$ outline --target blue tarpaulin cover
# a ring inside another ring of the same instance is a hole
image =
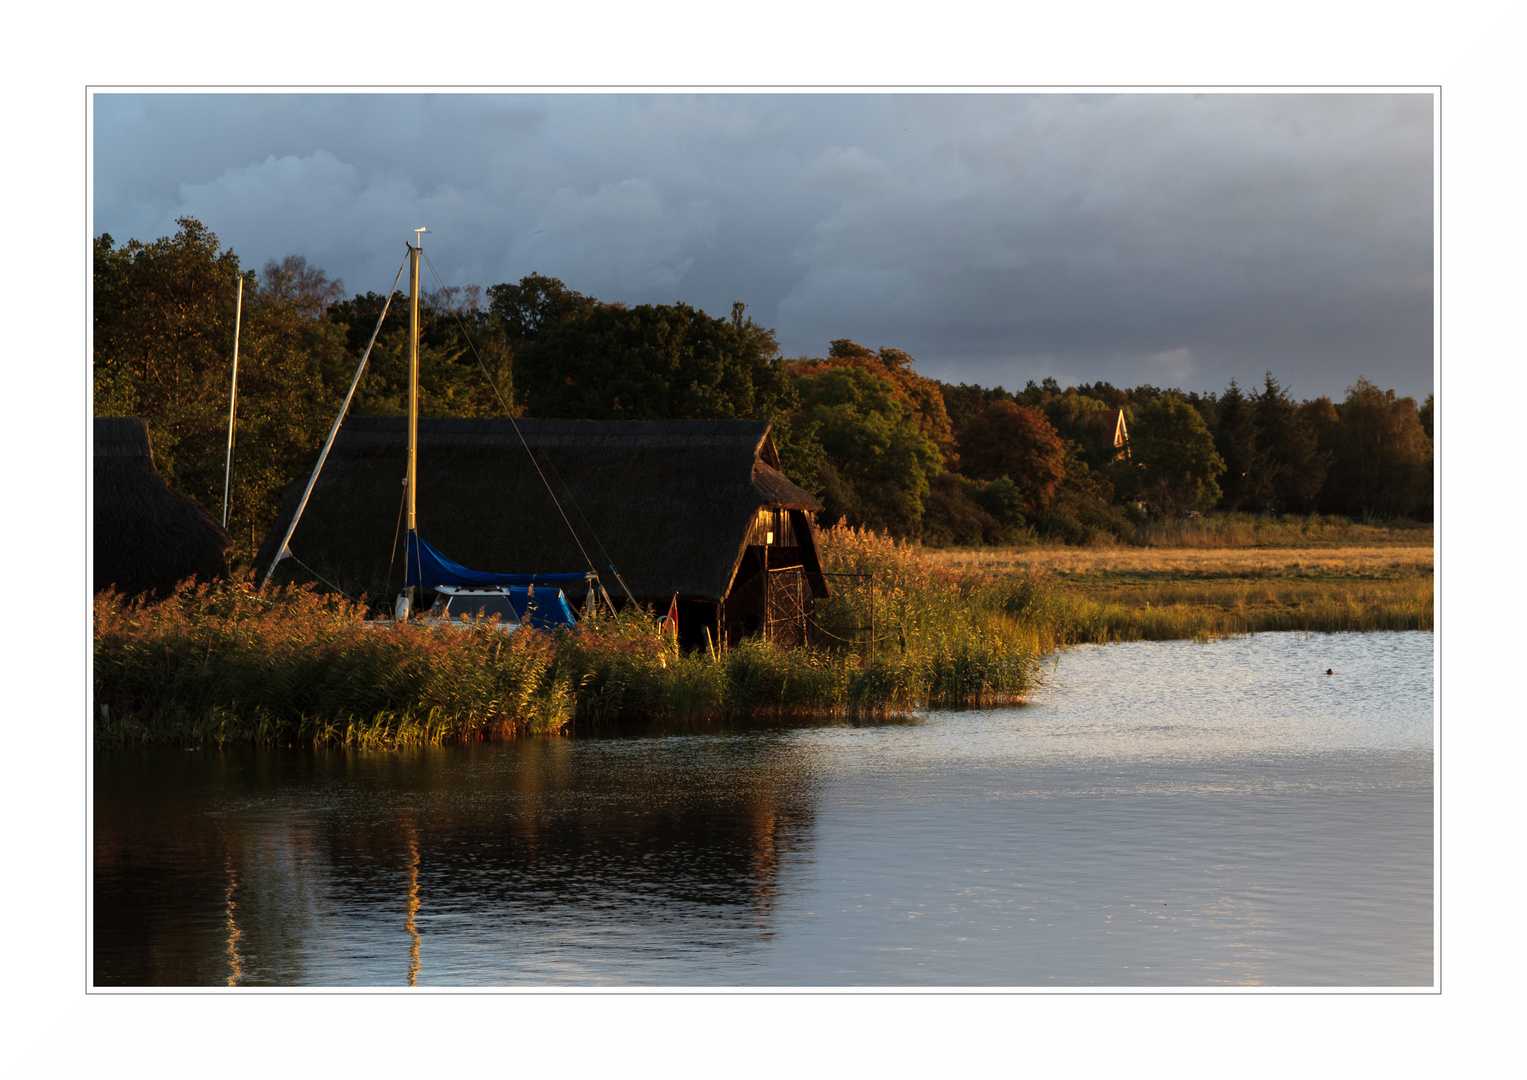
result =
[[[494,587],[490,595],[502,595],[507,597],[515,614],[513,622],[541,629],[573,628],[577,625],[575,616],[562,591],[553,587],[538,588],[517,586]],[[475,616],[481,609],[480,596],[472,593],[453,593],[449,601],[454,616]]]
[[[541,629],[551,629],[576,626],[576,619],[561,589],[550,587],[537,588],[510,586],[504,589],[521,624]],[[470,608],[471,596],[464,596],[453,602]]]
[[[407,534],[406,585],[432,587],[443,585],[471,588],[491,588],[507,586],[558,586],[585,582],[587,575],[583,573],[506,574],[477,571],[463,567],[440,553],[418,535],[415,530]]]

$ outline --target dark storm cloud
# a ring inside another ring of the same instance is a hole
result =
[[[1252,384],[1269,368],[1299,395],[1339,394],[1360,375],[1421,397],[1432,383],[1432,100],[1429,95],[100,95],[95,98],[95,230],[143,240],[173,232],[177,215],[198,216],[251,266],[294,251],[341,277],[352,292],[387,288],[414,226],[433,229],[425,248],[448,283],[495,284],[538,270],[599,298],[633,303],[684,300],[718,315],[742,298],[759,321],[776,328],[787,355],[820,354],[838,336],[911,351],[925,375],[1013,387],[1041,377],[1222,389],[1230,377]]]

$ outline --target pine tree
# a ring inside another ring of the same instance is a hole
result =
[[[1222,490],[1221,507],[1231,510],[1265,510],[1271,503],[1274,495],[1267,454],[1256,419],[1254,404],[1242,392],[1233,378],[1226,392],[1219,398],[1216,413],[1215,447],[1225,464],[1225,472],[1220,482]]]
[[[1329,456],[1320,450],[1311,410],[1299,408],[1271,374],[1267,371],[1263,390],[1252,395],[1252,409],[1258,431],[1259,444],[1265,455],[1271,489],[1271,505],[1283,512],[1312,512],[1326,476]]]

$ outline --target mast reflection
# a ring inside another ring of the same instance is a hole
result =
[[[417,979],[420,969],[420,953],[421,941],[416,924],[416,916],[420,906],[418,887],[419,852],[416,829],[411,825],[406,827],[408,866],[407,914],[405,927],[411,938],[410,961],[408,972],[408,984],[411,988],[417,985]]]
[[[230,853],[225,862],[228,883],[225,895],[225,915],[227,931],[226,951],[228,960],[228,973],[226,986],[238,986],[243,974],[243,962],[238,947],[242,934],[235,920],[234,912],[237,906],[234,897],[237,886],[237,878]]]
[[[492,743],[391,752],[222,753],[217,772],[163,755],[143,758],[157,783],[147,798],[134,765],[100,770],[96,802],[96,982],[100,985],[405,985],[516,982],[566,983],[591,978],[616,954],[633,982],[683,956],[736,957],[768,946],[781,895],[814,830],[816,751],[777,735],[735,738],[697,736]],[[423,972],[421,916],[426,854],[431,898],[432,972]],[[408,952],[406,974],[395,965],[400,868]],[[215,945],[195,922],[198,894],[217,906]]]

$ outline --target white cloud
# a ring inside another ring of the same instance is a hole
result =
[[[1193,374],[1195,369],[1189,348],[1184,347],[1156,352],[1149,357],[1151,361],[1165,371],[1167,377],[1174,382],[1181,382]]]

